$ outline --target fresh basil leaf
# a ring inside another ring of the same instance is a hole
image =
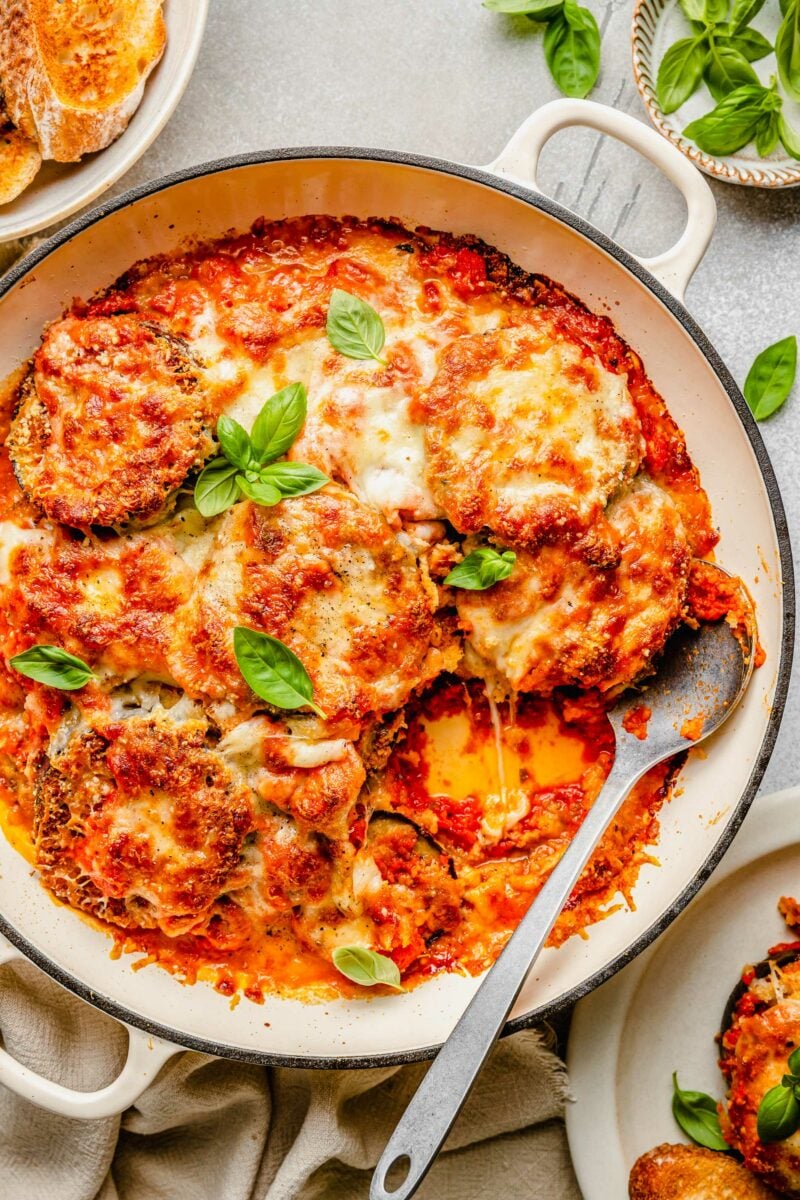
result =
[[[797,1047],[788,1058],[788,1066],[791,1072],[796,1076],[800,1076],[800,1047]]]
[[[800,1104],[791,1089],[779,1084],[768,1091],[761,1100],[757,1115],[757,1130],[760,1141],[768,1143],[784,1140],[794,1134],[800,1125]]]
[[[271,397],[262,408],[252,427],[250,439],[255,457],[260,464],[271,462],[286,453],[296,439],[305,422],[307,409],[307,394],[304,384],[298,382],[287,385]]]
[[[755,142],[758,154],[762,157],[768,157],[776,148],[779,141],[779,113],[772,112],[762,117],[757,130]]]
[[[745,29],[752,21],[764,5],[765,0],[734,0],[733,6],[730,16],[729,24],[731,33],[735,34]]]
[[[712,155],[724,155],[733,153],[740,149],[755,137],[760,119],[771,107],[771,98],[774,94],[770,90],[753,84],[745,84],[727,95],[711,112],[687,125],[683,130],[684,136],[693,140],[703,150]]]
[[[362,360],[373,359],[385,365],[385,360],[379,357],[385,341],[385,330],[381,318],[374,308],[363,300],[341,289],[334,288],[331,294],[328,310],[326,328],[328,338],[332,346],[347,357]]]
[[[526,14],[529,20],[536,23],[546,23],[550,21],[562,11],[564,0],[556,0],[556,2],[547,4],[535,12]]]
[[[784,88],[792,99],[800,101],[800,0],[797,0],[784,16],[776,38],[775,51],[779,75]]]
[[[364,986],[384,985],[399,991],[403,991],[399,969],[392,959],[375,951],[356,946],[336,947],[332,956],[334,965],[339,972],[352,981]]]
[[[570,97],[583,98],[590,92],[597,80],[600,67],[600,35],[596,20],[589,10],[580,6],[573,0],[564,0],[563,11],[548,24],[544,39],[545,57],[552,76],[562,93]]]
[[[66,691],[82,688],[94,675],[90,667],[83,661],[57,646],[46,644],[39,644],[9,659],[9,665],[19,673],[38,682]]]
[[[685,16],[691,21],[701,23],[705,28],[706,18],[706,0],[680,0],[680,6],[683,11]]]
[[[313,701],[313,685],[300,659],[281,640],[240,625],[233,630],[234,653],[241,674],[254,693],[262,699],[280,709],[292,710],[307,706],[323,719],[325,715]]]
[[[311,493],[321,488],[330,482],[329,478],[315,467],[304,463],[282,461],[262,468],[259,475],[260,482],[276,488],[281,496],[299,496]]]
[[[715,24],[720,24],[726,22],[728,18],[729,0],[705,0],[705,20],[710,23]]]
[[[683,1091],[679,1086],[676,1073],[673,1073],[673,1090],[672,1110],[674,1118],[682,1130],[697,1144],[712,1150],[728,1151],[729,1147],[721,1132],[716,1102],[707,1094],[694,1091]]]
[[[704,79],[715,100],[719,101],[737,88],[745,84],[760,84],[759,78],[747,59],[732,47],[712,44],[704,73]]]
[[[781,112],[778,117],[778,127],[780,140],[787,154],[800,161],[800,132],[788,122]]]
[[[221,415],[217,421],[216,435],[225,458],[232,464],[243,469],[250,465],[253,455],[250,438],[245,429],[234,419],[226,415]]]
[[[745,29],[727,39],[718,39],[719,44],[735,48],[750,62],[758,61],[771,53],[773,48],[769,40],[756,30],[752,29]]]
[[[797,338],[793,334],[769,346],[757,356],[748,373],[743,390],[746,401],[757,420],[762,420],[774,413],[788,398],[795,381],[797,362]]]
[[[489,547],[483,547],[473,551],[461,562],[454,567],[444,579],[445,584],[466,590],[485,590],[496,583],[509,577],[516,561],[516,554],[509,550],[499,552]]]
[[[554,3],[554,0],[483,0],[483,7],[491,11],[509,14],[517,14],[529,16],[536,20],[549,20],[551,16],[561,9],[563,0]]]
[[[236,478],[237,486],[248,499],[260,506],[271,507],[279,503],[283,497],[281,491],[273,484],[269,482],[263,482],[258,478],[251,480],[244,475],[238,474]]]
[[[201,472],[195,484],[194,499],[196,507],[204,517],[209,518],[221,513],[237,501],[240,494],[236,478],[238,468],[230,463],[226,458],[219,457],[211,461]]]
[[[656,85],[658,100],[663,112],[667,115],[679,108],[699,86],[708,57],[709,49],[705,36],[681,39],[668,49],[659,66]]]

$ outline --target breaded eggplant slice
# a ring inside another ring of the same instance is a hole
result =
[[[419,402],[425,422],[428,481],[441,508],[458,531],[472,534],[486,527],[499,537],[529,548],[574,534],[589,525],[615,492],[637,473],[643,450],[642,431],[624,374],[611,373],[587,347],[562,335],[544,318],[541,324],[461,337],[442,350],[436,377]]]
[[[169,710],[158,709],[146,716],[135,716],[105,726],[104,736],[79,724],[70,730],[71,716],[39,774],[36,791],[34,830],[37,863],[44,881],[59,899],[124,928],[157,928],[171,937],[190,931],[200,925],[220,896],[236,886],[243,840],[254,824],[252,795],[210,744],[206,721],[199,716],[179,717]]]
[[[233,627],[244,626],[282,640],[300,659],[314,684],[314,700],[331,721],[352,724],[354,737],[367,716],[397,710],[415,688],[442,669],[435,623],[436,591],[409,549],[405,548],[382,516],[341,487],[330,485],[314,494],[288,499],[268,509],[243,501],[226,512],[217,526],[215,542],[198,576],[194,594],[183,615],[171,665],[172,675],[192,697],[254,705],[255,699],[243,679],[234,656]]]
[[[642,475],[607,510],[607,525],[618,547],[618,563],[608,566],[589,564],[569,542],[543,547],[536,552],[520,550],[511,577],[484,591],[457,591],[455,604],[470,647],[514,689],[545,694],[560,686],[596,687],[605,690],[627,685],[652,669],[652,662],[683,617],[692,555],[678,509],[667,493]],[[475,673],[485,673],[478,662]]]
[[[212,450],[203,391],[195,365],[182,342],[134,314],[90,317],[68,316],[49,327],[22,387],[8,442],[14,469],[26,494],[52,519],[73,527],[117,526],[131,520],[150,521],[162,514],[171,495]]]
[[[782,1195],[800,1197],[800,1130],[782,1140],[766,1143],[758,1137],[757,1116],[761,1101],[770,1089],[780,1084],[788,1070],[787,1059],[800,1045],[800,946],[776,947],[767,959],[746,969],[731,995],[723,1016],[721,1036],[721,1067],[728,1084],[727,1096],[720,1107],[720,1123],[725,1139],[742,1157],[747,1168]]]
[[[294,928],[299,938],[329,956],[339,946],[369,944],[375,949],[391,956],[402,971],[426,954],[429,945],[458,925],[464,888],[456,874],[451,857],[427,834],[408,818],[391,812],[374,812],[358,849],[339,847],[335,858],[330,893],[318,906],[308,905],[296,915]]]

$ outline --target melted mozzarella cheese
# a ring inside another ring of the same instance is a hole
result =
[[[0,586],[10,586],[13,577],[12,560],[16,552],[21,546],[42,545],[47,541],[48,535],[43,529],[30,527],[22,527],[12,521],[0,521]]]

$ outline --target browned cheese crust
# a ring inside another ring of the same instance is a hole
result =
[[[441,668],[435,659],[429,664],[437,594],[409,551],[402,546],[383,518],[340,487],[329,486],[323,491],[268,508],[242,502],[223,515],[217,527],[214,546],[200,574],[172,662],[174,678],[192,695],[247,701],[252,698],[234,659],[230,630],[238,624],[280,639],[301,659],[314,684],[314,697],[330,722],[360,722],[371,712],[387,712],[400,706],[414,688]]]
[[[607,545],[614,548],[607,562],[589,562],[585,544],[561,541],[534,551],[520,550],[512,577],[483,592],[459,591],[456,596],[457,609],[475,650],[519,690],[545,694],[560,686],[596,687],[607,691],[649,672],[666,639],[683,618],[691,554],[679,512],[669,495],[642,475],[609,506],[606,515]]]
[[[190,355],[180,341],[153,324],[131,315],[85,319],[70,316],[51,325],[24,384],[8,443],[15,469],[25,492],[52,519],[73,527],[114,526],[132,519],[146,520],[160,513],[169,494],[181,484],[191,469],[201,464],[211,449],[203,397]]]
[[[535,550],[542,543],[578,538],[601,513],[611,495],[636,473],[644,448],[638,419],[623,375],[610,374],[586,344],[556,334],[548,316],[532,317],[530,327],[506,329],[457,339],[441,352],[437,376],[419,401],[425,416],[429,481],[448,518],[461,533],[475,533],[486,527],[500,538]]]
[[[800,1196],[800,1131],[781,1141],[765,1143],[758,1138],[757,1116],[760,1103],[767,1091],[781,1083],[789,1056],[800,1044],[800,999],[790,997],[773,1004],[764,1010],[738,1019],[739,1035],[725,1062],[725,1069],[729,1079],[729,1095],[721,1110],[721,1126],[726,1140],[742,1155],[746,1165],[783,1195]]]
[[[66,902],[121,926],[159,928],[172,937],[193,928],[205,917],[214,901],[231,886],[245,834],[254,826],[250,791],[236,783],[228,767],[209,745],[207,722],[193,718],[175,725],[166,714],[134,718],[106,727],[106,734],[74,732],[63,749],[42,766],[36,789],[35,832],[39,868],[54,893]]]

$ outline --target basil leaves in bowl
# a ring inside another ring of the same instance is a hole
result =
[[[634,76],[653,125],[703,171],[721,180],[749,186],[774,188],[800,185],[800,0],[638,0],[634,14],[632,35]]]

